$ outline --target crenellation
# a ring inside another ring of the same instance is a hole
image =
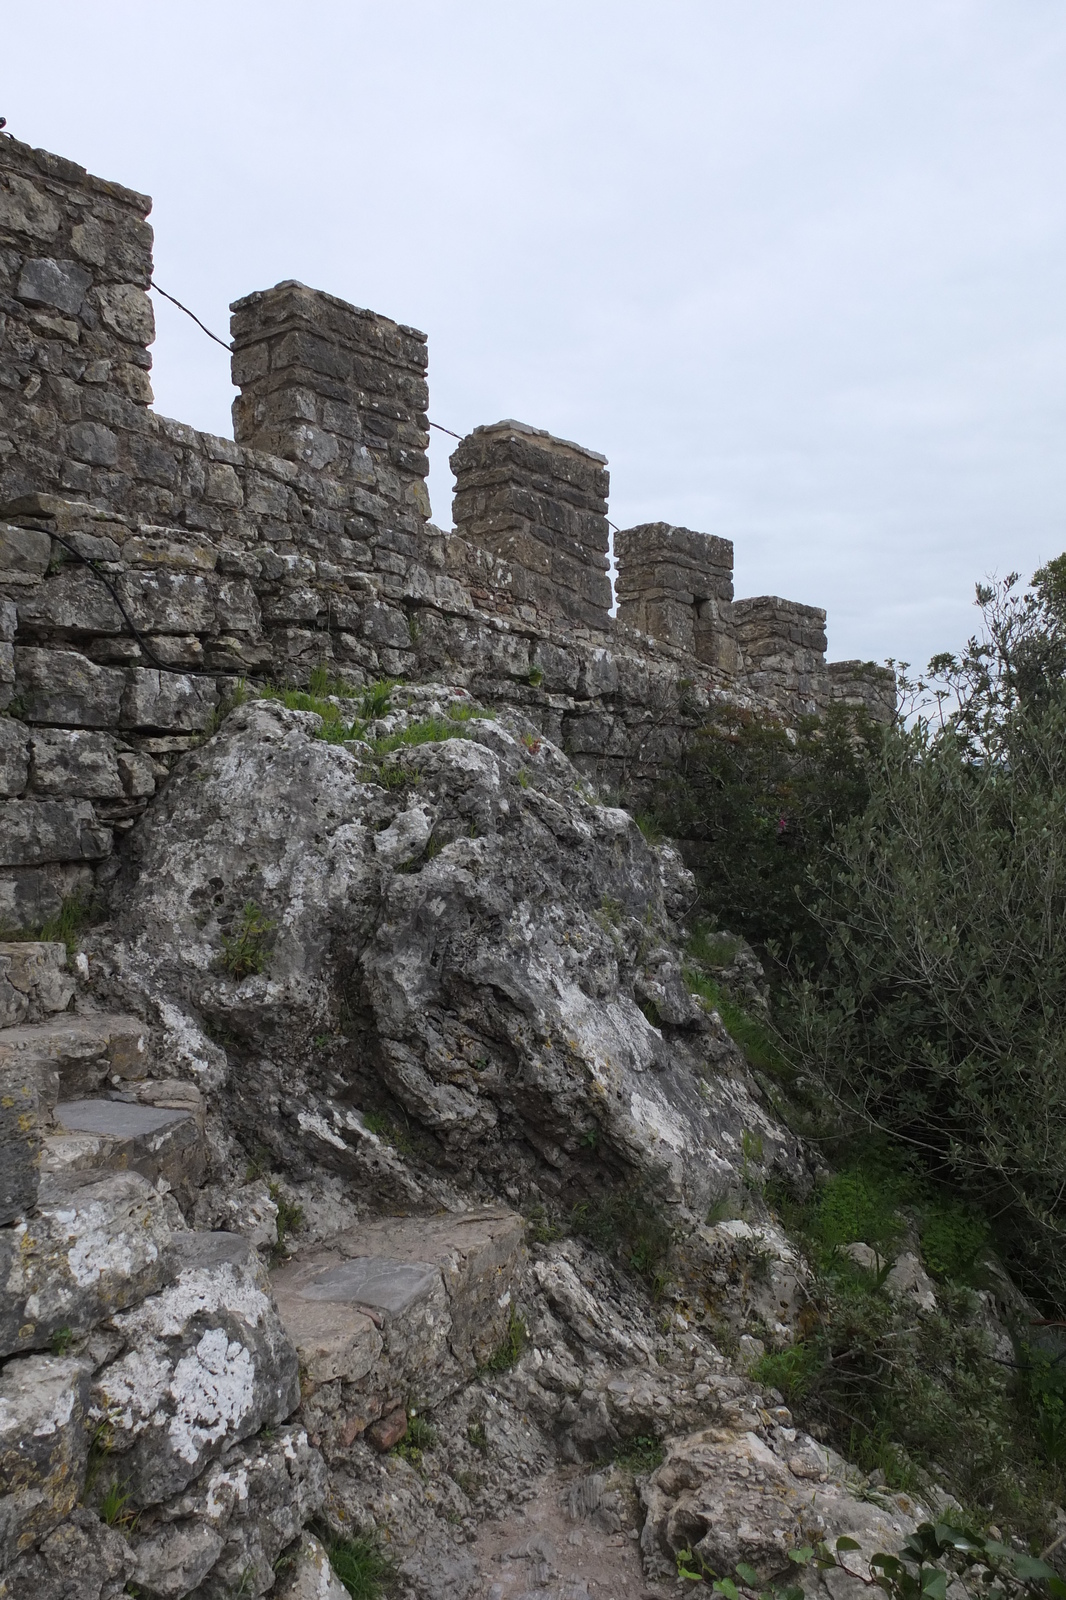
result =
[[[233,406],[235,440],[327,473],[333,480],[372,489],[424,519],[430,514],[424,480],[428,475],[428,403],[426,337],[418,331],[290,280],[240,299],[232,304],[233,380],[241,391]]]
[[[521,423],[507,420],[477,428],[461,442],[449,460],[456,480],[452,517],[461,536],[531,575],[530,596],[578,622],[606,629],[611,600],[608,566],[609,532],[606,513],[609,478],[605,456]]]
[[[731,541],[658,522],[618,533],[618,618],[610,616],[607,460],[600,454],[512,419],[474,429],[453,452],[455,530],[443,533],[428,521],[426,339],[418,330],[290,281],[234,302],[235,439],[216,438],[150,410],[151,242],[147,198],[93,178],[81,169],[0,136],[0,711],[0,783],[12,860],[0,869],[0,925],[32,925],[57,912],[64,895],[87,888],[175,762],[203,738],[239,680],[305,683],[321,667],[354,691],[372,679],[442,679],[525,717],[569,752],[584,772],[617,793],[636,794],[680,758],[687,733],[716,702],[765,707],[785,717],[839,703],[890,716],[895,684],[890,671],[852,662],[825,668],[824,612],[769,597],[733,602]]]
[[[733,580],[733,546],[730,540],[657,521],[616,532],[615,551],[618,568],[617,596],[619,621],[692,654],[707,665],[735,675],[741,667],[732,618]]]
[[[755,695],[781,710],[792,709],[801,714],[817,714],[827,697],[825,651],[827,647],[825,610],[774,596],[762,596],[735,601],[732,610],[737,642],[742,655],[744,671]]]

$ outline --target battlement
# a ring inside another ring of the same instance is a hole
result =
[[[175,760],[202,737],[239,679],[305,683],[317,667],[355,687],[374,679],[445,680],[533,721],[590,775],[620,793],[635,794],[678,764],[689,731],[716,701],[764,708],[787,717],[840,704],[891,716],[895,681],[888,670],[857,662],[825,666],[825,612],[772,597],[733,601],[731,541],[656,521],[616,534],[618,618],[611,617],[607,462],[602,455],[512,419],[476,428],[453,451],[455,532],[443,534],[429,522],[427,346],[418,330],[289,280],[233,303],[234,439],[202,433],[151,410],[152,267],[149,199],[0,135],[0,713],[0,869],[0,925],[35,925],[98,871]]]
[[[618,620],[689,653],[706,664],[733,675],[741,669],[732,620],[733,580],[733,550],[732,541],[660,522],[619,530],[614,544],[619,573],[617,586]]]
[[[609,478],[605,456],[510,419],[478,428],[463,440],[449,460],[456,482],[452,516],[458,532],[473,544],[525,569],[535,579],[532,590],[541,610],[552,610],[594,628],[607,629],[612,596],[608,570],[609,529],[606,515]]]
[[[380,491],[425,519],[430,513],[424,482],[429,470],[427,451],[429,439],[426,336],[418,331],[290,280],[232,303],[232,379],[241,392],[233,407],[235,441],[330,474],[337,482]]]

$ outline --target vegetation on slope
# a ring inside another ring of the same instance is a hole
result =
[[[762,1377],[779,1388],[836,1444],[899,1487],[914,1487],[928,1473],[947,1479],[974,1516],[1000,1520],[1036,1538],[1048,1505],[1066,1494],[1066,748],[1066,559],[1065,555],[1038,572],[1027,590],[1015,578],[977,591],[983,626],[961,655],[935,657],[924,682],[902,679],[906,713],[887,731],[845,710],[791,730],[771,719],[737,715],[703,729],[657,820],[684,843],[713,925],[741,932],[759,948],[772,979],[775,1040],[763,1064],[789,1087],[794,1121],[838,1170],[808,1203],[781,1193],[767,1197],[803,1241],[818,1273],[807,1325],[793,1350],[767,1356]],[[982,1326],[981,1293],[991,1285],[996,1253],[1038,1309],[1016,1319],[1012,1357],[995,1352]],[[937,1280],[938,1311],[922,1316],[885,1292],[884,1278],[898,1249],[914,1249]],[[858,1240],[885,1254],[883,1270],[866,1270],[841,1250]],[[690,981],[715,984],[697,958]]]

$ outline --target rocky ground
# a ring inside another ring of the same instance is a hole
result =
[[[132,834],[109,887],[110,919],[87,935],[72,966],[62,945],[7,944],[0,960],[0,1595],[21,1600],[342,1595],[322,1543],[371,1532],[393,1559],[401,1589],[421,1600],[594,1600],[678,1591],[678,1556],[721,1575],[747,1561],[767,1579],[787,1568],[789,1547],[845,1533],[856,1540],[855,1567],[900,1541],[929,1508],[884,1492],[798,1428],[780,1398],[744,1376],[746,1353],[790,1339],[805,1297],[806,1264],[753,1194],[774,1173],[802,1192],[815,1175],[801,1144],[772,1116],[718,1015],[685,988],[680,941],[693,885],[673,850],[649,845],[625,810],[600,803],[561,751],[521,722],[482,715],[463,691],[433,685],[394,691],[382,717],[343,743],[323,740],[318,716],[261,699],[241,707],[180,764]],[[668,1267],[639,1244],[607,1258],[631,1236],[673,1235]],[[574,1210],[597,1223],[607,1254],[563,1227]],[[747,1196],[749,1221],[707,1222],[729,1197]],[[847,1589],[843,1573],[805,1583]]]

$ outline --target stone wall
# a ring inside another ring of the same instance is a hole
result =
[[[616,794],[631,794],[676,765],[688,730],[716,700],[762,705],[787,716],[840,701],[886,714],[893,682],[883,669],[851,663],[826,671],[823,612],[778,600],[732,601],[731,542],[657,523],[619,533],[619,619],[609,616],[607,469],[603,456],[512,420],[476,429],[455,450],[455,532],[445,534],[428,522],[426,340],[418,331],[289,281],[233,305],[234,441],[202,433],[150,410],[151,246],[147,199],[49,154],[0,136],[0,712],[0,893],[0,925],[40,923],[107,858],[180,754],[202,739],[239,679],[305,683],[317,667],[355,687],[377,679],[446,680],[489,702],[514,708],[568,750],[586,773]]]

